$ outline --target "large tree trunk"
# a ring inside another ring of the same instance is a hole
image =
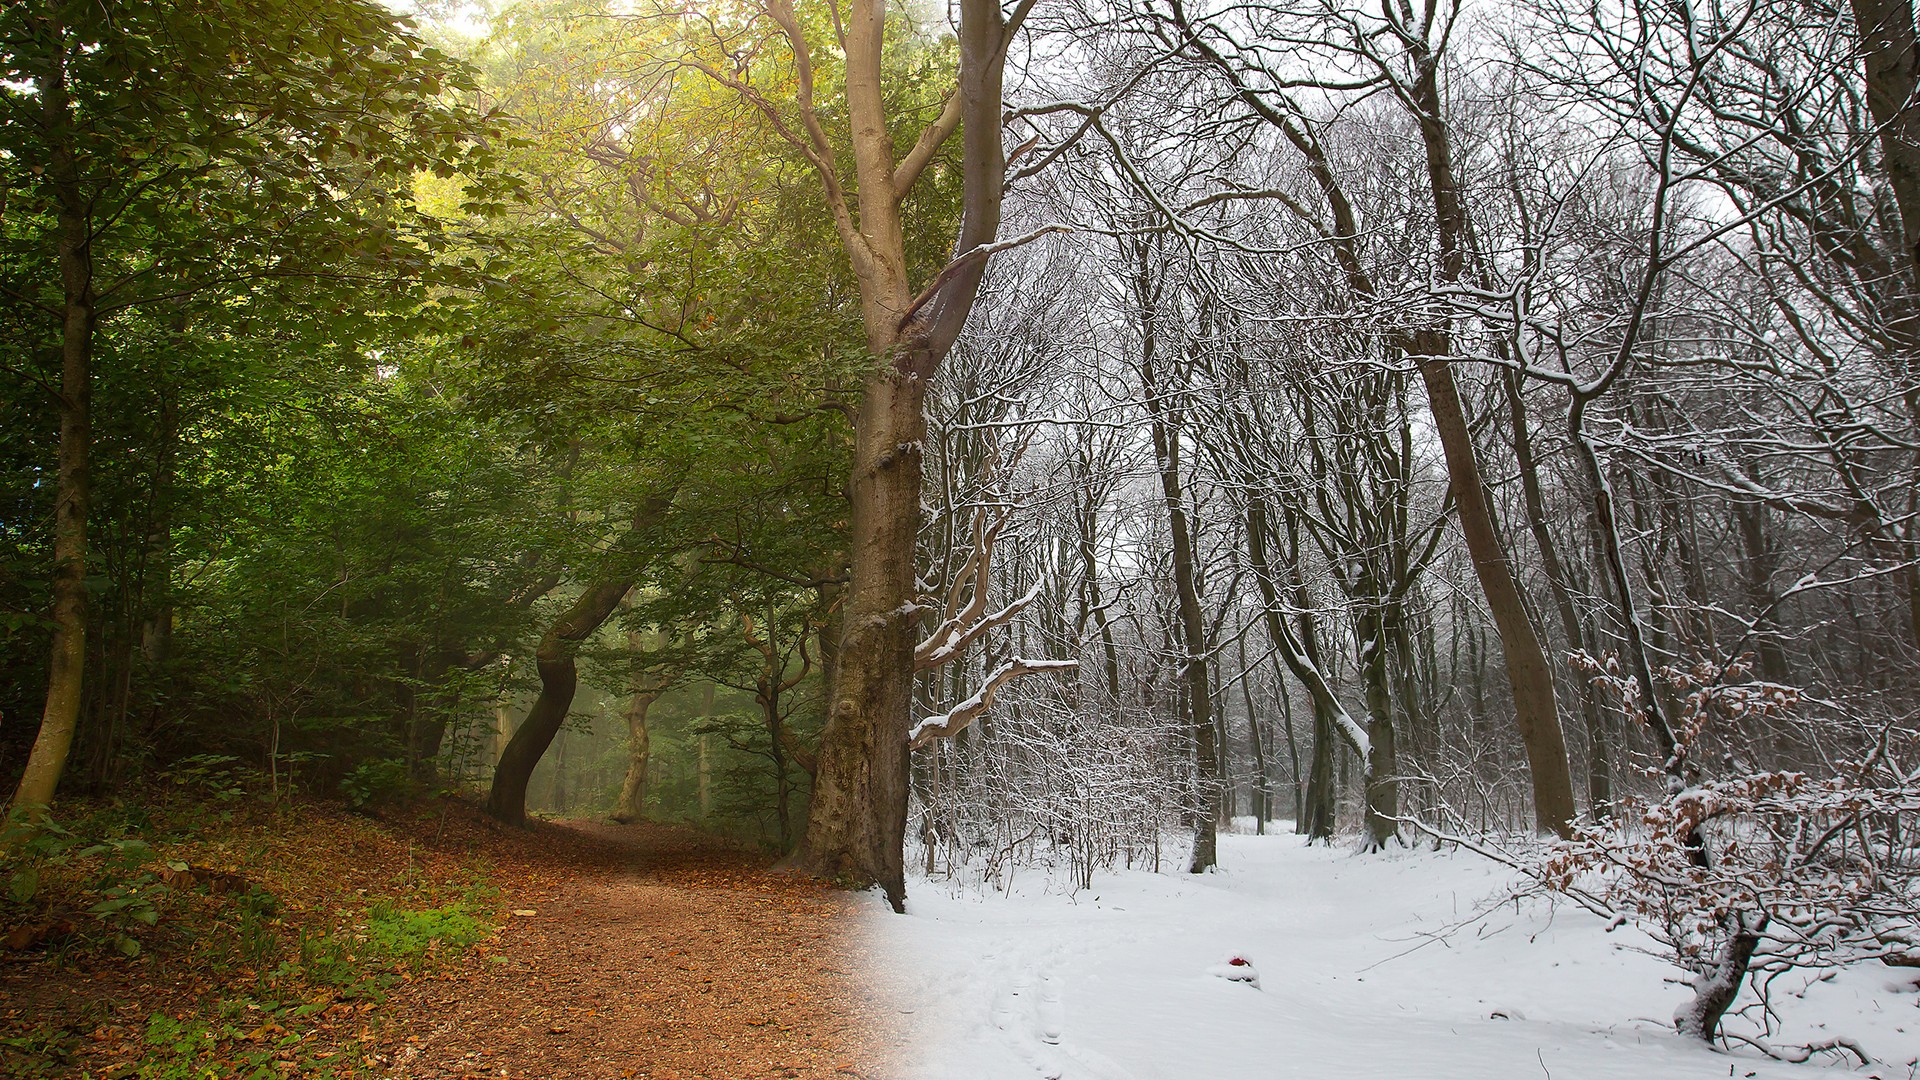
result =
[[[1920,281],[1920,115],[1913,110],[1914,95],[1920,88],[1920,49],[1916,48],[1916,24],[1912,0],[1852,0],[1866,83],[1866,103],[1877,128],[1887,180],[1901,219],[1906,272]]]
[[[78,163],[70,147],[55,137],[53,159],[47,163],[58,200],[58,262],[64,294],[53,558],[52,635],[48,685],[40,728],[12,801],[13,810],[24,810],[37,819],[52,800],[70,752],[83,703],[87,621],[86,570],[88,551],[90,416],[90,365],[96,319],[91,246],[90,208],[79,181]],[[50,136],[63,131],[71,121],[65,74],[66,32],[50,12],[50,33],[56,42],[45,81],[40,88],[43,124]]]
[[[959,85],[953,101],[904,158],[896,160],[884,89],[885,4],[880,0],[854,0],[844,19],[843,81],[857,187],[850,202],[835,165],[836,154],[814,109],[810,54],[789,0],[767,0],[766,9],[794,46],[809,152],[860,289],[864,330],[878,370],[868,378],[855,420],[855,454],[849,485],[851,549],[840,658],[819,750],[807,832],[790,865],[849,884],[880,884],[895,910],[905,910],[903,846],[911,783],[908,740],[917,630],[915,572],[927,387],[972,308],[1000,222],[1006,171],[1000,120],[1005,54],[1012,32],[996,0],[959,0]],[[941,142],[957,129],[962,141],[962,219],[954,247],[956,259],[917,298],[909,287],[901,204]]]
[[[1365,618],[1358,662],[1367,706],[1369,743],[1366,759],[1364,806],[1365,837],[1362,844],[1367,851],[1379,851],[1398,838],[1399,794],[1398,783],[1397,740],[1392,718],[1392,698],[1386,632],[1380,617],[1376,614]]]
[[[1331,843],[1336,827],[1336,797],[1334,775],[1335,733],[1331,719],[1316,709],[1314,715],[1314,735],[1308,776],[1304,792],[1302,818],[1296,830],[1307,837],[1309,844],[1320,842]]]
[[[807,831],[791,865],[850,885],[880,884],[897,911],[905,904],[903,848],[910,780],[908,736],[918,621],[913,603],[923,456],[925,379],[890,364],[868,382],[856,423],[855,461],[848,495],[851,506],[851,573],[843,608],[843,634],[826,725],[822,733]]]
[[[1569,760],[1556,706],[1551,668],[1524,604],[1500,537],[1495,530],[1462,402],[1439,333],[1423,332],[1414,335],[1415,351],[1444,455],[1460,522],[1472,563],[1501,639],[1519,734],[1526,752],[1533,783],[1536,826],[1542,831],[1567,836],[1576,813]]]
[[[1568,649],[1588,649],[1588,637],[1577,610],[1568,576],[1550,532],[1519,375],[1510,371],[1504,378],[1517,465],[1529,527],[1540,556]],[[1598,822],[1612,815],[1611,741],[1608,737],[1608,720],[1591,686],[1574,690],[1581,705],[1587,733],[1589,815]]]

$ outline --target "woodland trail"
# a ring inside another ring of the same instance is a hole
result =
[[[859,982],[853,899],[810,880],[774,872],[764,858],[690,830],[650,824],[620,826],[571,821],[538,825],[531,836],[496,850],[498,882],[514,914],[488,956],[458,977],[412,983],[395,1003],[404,1043],[394,1049],[389,1075],[424,1080],[474,1077],[547,1080],[802,1078],[819,1080],[882,1076],[873,1053],[874,1009]]]

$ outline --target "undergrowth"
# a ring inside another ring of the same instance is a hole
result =
[[[31,826],[15,820],[0,839],[0,975],[0,1049],[0,1076],[133,1078],[151,1080],[286,1076],[331,1078],[379,1075],[379,1043],[391,991],[403,981],[435,976],[490,940],[501,923],[500,898],[475,860],[430,857],[403,835],[335,807],[262,797],[223,773],[217,789],[169,790],[139,801],[63,806],[61,819]]]

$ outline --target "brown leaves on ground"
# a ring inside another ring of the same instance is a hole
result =
[[[121,1075],[152,1046],[155,1017],[203,1020],[256,992],[262,976],[205,944],[218,925],[200,921],[234,900],[217,887],[231,880],[265,888],[278,899],[281,934],[347,933],[375,899],[393,898],[415,907],[474,897],[476,885],[496,891],[500,932],[473,950],[398,977],[378,1001],[319,993],[298,1020],[221,1018],[228,1039],[268,1048],[289,1076],[325,1064],[345,1075],[427,1078],[834,1078],[878,1075],[865,1033],[874,1021],[854,980],[849,898],[807,878],[774,872],[764,857],[687,829],[656,825],[537,824],[526,830],[501,827],[464,802],[447,799],[378,821],[315,805],[275,812],[154,847],[165,862],[187,865],[177,899],[137,959],[69,953],[0,954],[0,1039],[35,1039],[59,1051],[37,1075]]]
[[[391,1074],[406,1077],[618,1078],[769,1077],[840,1078],[874,1075],[848,943],[850,899],[807,878],[771,872],[766,860],[692,831],[656,825],[545,824],[501,852],[497,880],[508,885],[511,909],[534,914],[511,916],[491,956],[457,979],[415,984],[396,997],[405,1030]]]

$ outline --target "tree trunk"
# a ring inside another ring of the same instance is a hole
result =
[[[1171,537],[1182,670],[1182,680],[1191,730],[1196,774],[1195,840],[1189,871],[1200,874],[1217,863],[1216,827],[1222,803],[1221,777],[1207,656],[1208,646],[1198,584],[1194,531],[1187,512],[1180,477],[1178,433],[1167,417],[1171,407],[1159,395],[1152,372],[1153,359],[1150,335],[1141,370],[1150,420],[1151,435]]]
[[[499,753],[487,807],[489,815],[509,824],[524,825],[526,790],[532,773],[566,719],[578,683],[574,655],[578,644],[592,635],[612,616],[638,579],[638,570],[623,568],[610,577],[589,586],[543,636],[534,654],[541,688],[525,719]],[[655,520],[669,509],[678,490],[675,483],[641,501],[618,547],[632,548]],[[632,551],[615,552],[631,559]]]
[[[914,677],[916,551],[924,449],[926,389],[971,311],[1000,222],[1006,172],[1000,120],[1006,50],[1012,33],[996,0],[959,0],[959,80],[952,109],[962,143],[962,217],[954,247],[956,259],[916,298],[910,288],[900,206],[943,137],[939,120],[906,158],[898,162],[888,120],[883,68],[888,6],[881,0],[854,0],[844,19],[842,71],[856,185],[851,203],[834,162],[836,154],[812,105],[811,56],[789,0],[766,0],[766,11],[783,28],[794,50],[809,151],[857,282],[869,352],[880,367],[867,379],[855,423],[854,461],[847,489],[851,512],[849,578],[838,669],[821,738],[807,832],[789,865],[853,885],[880,884],[896,912],[904,910],[904,837],[911,783],[908,741]]]
[[[1711,1043],[1717,1034],[1720,1020],[1737,996],[1769,920],[1764,912],[1733,910],[1723,917],[1722,924],[1726,937],[1713,957],[1691,983],[1696,996],[1677,1010],[1673,1017],[1678,1034]]]
[[[1556,705],[1551,668],[1527,612],[1500,537],[1495,532],[1470,432],[1441,333],[1424,331],[1414,334],[1413,349],[1427,392],[1467,548],[1501,640],[1515,711],[1516,724],[1527,755],[1534,792],[1535,822],[1539,830],[1566,837],[1576,814],[1570,766]]]
[[[792,786],[788,768],[788,751],[789,739],[785,731],[780,711],[779,677],[777,671],[771,679],[761,683],[765,689],[758,695],[770,741],[769,753],[773,766],[776,784],[776,808],[777,837],[780,850],[786,851],[792,844],[791,803]]]
[[[1877,128],[1887,180],[1901,219],[1906,272],[1920,282],[1920,117],[1912,108],[1915,92],[1920,89],[1920,49],[1916,48],[1916,22],[1911,0],[1852,0],[1866,83],[1866,103]]]
[[[1309,843],[1331,842],[1335,831],[1337,804],[1334,777],[1335,734],[1332,720],[1316,710],[1314,716],[1314,734],[1301,823],[1297,831],[1307,836]]]
[[[626,711],[628,762],[613,820],[623,824],[644,819],[646,812],[646,784],[650,759],[650,738],[647,719],[650,705],[661,696],[661,691],[637,686]]]
[[[1358,660],[1367,705],[1369,746],[1366,762],[1364,802],[1365,850],[1379,851],[1398,838],[1399,793],[1396,733],[1392,719],[1392,697],[1389,679],[1388,649],[1384,629],[1377,615],[1364,620],[1369,636],[1360,645]]]
[[[1084,622],[1090,616],[1095,623],[1102,649],[1108,694],[1116,702],[1120,696],[1120,672],[1117,646],[1103,602],[1099,586],[1100,571],[1098,562],[1095,508],[1089,507],[1076,513],[1076,522],[1080,530],[1077,546],[1081,561],[1082,579],[1082,613],[1075,634],[1084,629]]]
[[[794,867],[852,885],[879,884],[896,910],[904,909],[904,840],[910,780],[908,734],[915,667],[913,653],[918,624],[913,605],[923,459],[925,379],[890,364],[868,381],[856,422],[855,460],[849,489],[851,568],[833,696],[818,751],[816,776],[806,835],[791,859]]]
[[[405,688],[409,775],[413,781],[428,788],[436,787],[440,782],[438,756],[444,742],[452,696],[445,682],[460,658],[452,649],[437,645],[417,670],[413,683]]]
[[[507,824],[524,825],[527,787],[533,771],[566,720],[578,684],[574,650],[612,615],[634,583],[635,577],[626,574],[589,586],[543,637],[536,651],[536,667],[541,685],[538,697],[502,752],[494,774],[487,807],[489,814]]]
[[[1250,750],[1254,759],[1252,795],[1257,835],[1264,835],[1270,810],[1270,797],[1266,743],[1252,693],[1252,673],[1248,666],[1244,633],[1239,636],[1238,651],[1242,696],[1249,730]]]
[[[11,804],[15,811],[25,810],[37,821],[52,800],[70,752],[83,703],[87,623],[86,568],[88,553],[90,418],[90,370],[95,322],[90,206],[80,183],[77,161],[70,146],[55,137],[52,159],[47,163],[58,202],[58,264],[64,296],[53,556],[51,651],[47,692],[39,730]],[[48,16],[55,45],[41,93],[41,121],[49,135],[62,132],[71,124],[65,67],[66,31],[51,10]]]
[[[1416,362],[1424,383],[1470,558],[1501,638],[1517,726],[1528,760],[1533,787],[1536,827],[1567,837],[1576,813],[1570,765],[1554,698],[1552,670],[1526,610],[1501,539],[1495,529],[1464,408],[1450,361],[1452,341],[1444,325],[1419,329],[1408,335],[1407,351]],[[1439,277],[1444,284],[1460,281],[1465,265],[1469,222],[1451,161],[1451,143],[1438,87],[1439,61],[1422,47],[1415,51],[1419,69],[1408,93],[1422,137],[1440,250]]]
[[[1573,596],[1566,569],[1560,559],[1547,522],[1545,505],[1518,373],[1507,372],[1505,382],[1515,453],[1529,528],[1534,539],[1569,649],[1587,649],[1589,644]],[[1611,748],[1604,711],[1592,687],[1578,687],[1574,691],[1580,701],[1587,732],[1589,815],[1596,821],[1609,819],[1613,802],[1611,779]]]
[[[1263,603],[1265,624],[1270,640],[1289,670],[1308,691],[1314,714],[1314,745],[1301,818],[1296,827],[1312,841],[1332,839],[1335,822],[1332,740],[1344,729],[1337,721],[1342,711],[1321,666],[1316,629],[1311,612],[1304,578],[1299,569],[1299,541],[1296,534],[1290,537],[1289,585],[1298,626],[1298,635],[1287,625],[1268,553],[1269,527],[1264,500],[1251,496],[1246,510],[1248,553]],[[1295,532],[1293,518],[1289,517],[1289,533]]]

